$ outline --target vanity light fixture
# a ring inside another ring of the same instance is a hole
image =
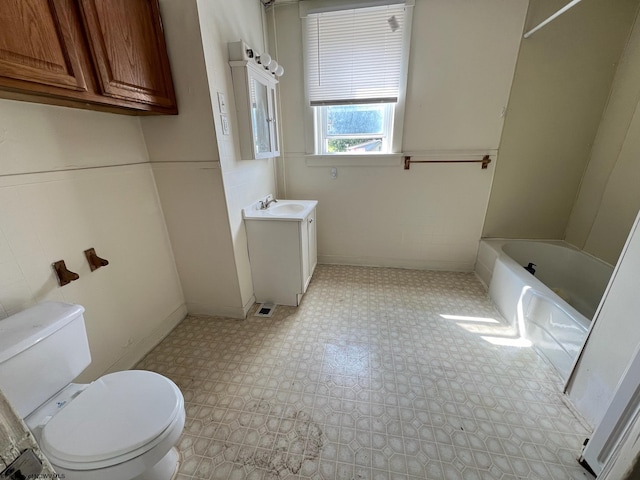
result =
[[[277,62],[268,52],[264,52],[260,53],[242,41],[229,43],[229,61],[241,61],[253,63],[258,65],[275,77],[280,77],[284,75],[284,67]]]
[[[269,54],[265,52],[257,56],[256,59],[258,63],[263,65],[265,68],[269,68],[272,63],[274,63],[274,62]],[[277,61],[276,64],[277,66]]]

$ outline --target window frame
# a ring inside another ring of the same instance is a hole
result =
[[[329,156],[349,155],[347,156],[393,154],[402,152],[402,141],[409,60],[414,0],[301,0],[299,4],[299,12],[301,20],[303,47],[304,70],[303,74],[305,98],[305,149],[307,155]],[[405,4],[405,27],[403,31],[403,51],[402,56],[398,98],[392,109],[390,134],[387,139],[388,150],[379,152],[345,153],[331,153],[326,151],[322,134],[322,115],[320,111],[323,107],[314,107],[310,106],[309,90],[307,82],[307,73],[308,69],[306,52],[307,48],[305,26],[305,19],[309,14],[397,4]]]
[[[362,134],[340,135],[332,135],[328,134],[328,110],[332,106],[320,106],[312,107],[314,111],[315,145],[315,154],[320,155],[377,155],[390,153],[393,136],[394,116],[396,103],[381,103],[379,104],[363,104],[366,105],[384,105],[383,131],[382,134]],[[329,152],[327,146],[328,140],[335,139],[354,139],[356,138],[368,139],[371,138],[381,138],[383,142],[383,149],[379,152]]]

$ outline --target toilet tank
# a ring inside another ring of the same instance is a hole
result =
[[[82,306],[58,302],[46,301],[0,321],[0,388],[19,415],[23,418],[31,413],[44,402],[70,383],[90,364],[91,360],[83,315],[84,310]]]

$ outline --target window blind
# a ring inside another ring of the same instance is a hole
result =
[[[402,66],[403,44],[403,32],[405,24],[405,6],[400,4],[309,14],[305,19],[306,77],[309,98],[311,106],[373,103],[389,103],[396,102],[398,98]]]

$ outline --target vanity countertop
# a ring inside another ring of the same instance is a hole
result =
[[[243,209],[243,217],[245,220],[288,221],[303,221],[318,204],[318,200],[277,200],[272,203],[266,208],[261,208],[261,202],[257,202]]]

